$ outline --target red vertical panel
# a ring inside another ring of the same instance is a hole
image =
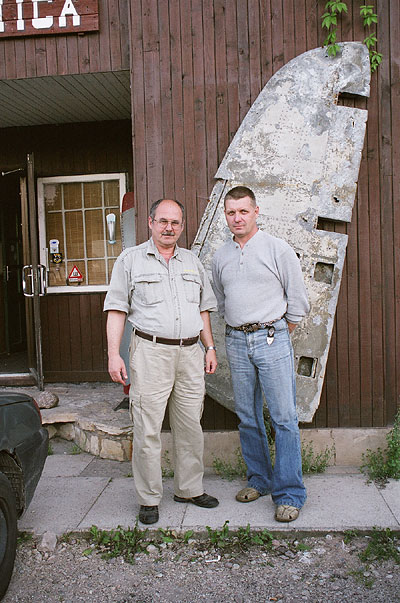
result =
[[[228,105],[226,71],[226,46],[225,23],[225,0],[214,0],[215,36],[215,54],[216,76],[217,90],[216,88],[217,110],[217,130],[218,136],[217,140],[218,150],[218,164],[220,163],[227,149],[229,141]],[[243,29],[247,28],[244,23]]]
[[[16,71],[16,61],[15,48],[14,41],[10,41],[5,47],[5,75],[7,79],[11,79],[15,77]]]
[[[58,61],[56,40],[56,36],[47,36],[45,40],[45,50],[47,58],[47,63],[48,75],[56,74],[58,70],[58,65],[57,61]]]
[[[80,319],[80,294],[71,294],[68,298],[68,324],[70,329],[71,369],[73,371],[80,371],[82,366],[82,348],[85,345],[86,332],[87,328],[82,323]],[[58,370],[62,370],[64,368],[60,366]],[[83,340],[83,346],[82,345],[82,338]]]
[[[193,50],[192,37],[191,6],[191,0],[181,0],[180,7],[181,32],[182,46],[182,72],[183,94],[184,136],[184,165],[185,187],[185,204],[187,209],[186,222],[186,244],[194,239],[197,230],[196,191],[195,156],[194,112],[193,67],[192,54]]]
[[[110,52],[111,70],[120,70],[122,62],[121,55],[120,32],[119,0],[108,0],[109,26]]]
[[[16,69],[15,78],[21,78],[25,77],[26,73],[25,56],[25,39],[19,39],[15,41],[15,49],[16,65]]]
[[[66,36],[67,40],[67,55],[68,73],[79,73],[79,62],[78,47],[78,43],[77,36]]]
[[[217,142],[216,94],[215,50],[214,39],[214,23],[213,0],[203,0],[203,19],[204,27],[203,36],[204,42],[205,94],[206,130],[207,152],[207,172],[208,190],[211,191],[214,183],[214,176],[218,167]]]
[[[89,50],[89,36],[78,36],[78,56],[79,66],[78,70],[80,74],[86,73],[90,73],[91,71],[90,59]]]
[[[281,0],[274,0],[271,4],[272,32],[272,49],[273,53],[272,57],[273,69],[273,73],[276,73],[284,64],[284,56],[283,33],[283,6]]]
[[[251,104],[255,101],[262,88],[260,52],[260,23],[259,0],[248,0],[248,12],[249,34],[249,57],[250,79]]]
[[[137,201],[137,237],[139,243],[146,239],[148,234],[148,230],[146,221],[148,216],[147,205],[147,183],[146,160],[145,119],[145,113],[143,59],[142,23],[141,12],[141,2],[136,1],[131,4],[131,35],[132,77],[131,81],[132,97],[132,117],[134,165],[134,187],[135,197]]]
[[[338,400],[334,402],[337,407],[339,426],[348,426],[349,398],[349,374],[348,323],[349,319],[348,312],[348,284],[349,260],[346,254],[346,256],[337,308],[336,330],[337,344],[340,349],[337,354],[337,372]],[[347,229],[346,226],[341,226],[334,229],[338,232],[345,233]],[[348,228],[354,232],[354,228]]]
[[[81,356],[82,360],[81,369],[83,371],[89,371],[93,370],[92,347],[92,342],[93,334],[91,328],[85,328],[84,335],[81,340]],[[90,295],[79,295],[79,313],[82,325],[91,325]]]
[[[239,98],[240,82],[238,76],[239,65],[238,48],[238,34],[237,9],[236,0],[227,0],[225,15],[226,21],[226,51],[227,71],[228,93],[229,140],[231,142],[240,124]]]
[[[237,74],[239,89],[239,125],[243,120],[247,113],[252,103],[251,94],[250,65],[249,64],[249,37],[248,10],[247,1],[243,1],[237,0],[237,41],[238,63],[238,74]]]
[[[399,44],[400,34],[400,9],[398,1],[390,4],[390,40],[391,64],[391,90],[392,124],[391,138],[393,142],[392,149],[393,198],[394,249],[394,284],[395,314],[394,334],[395,340],[394,346],[395,366],[396,373],[395,378],[395,393],[392,398],[387,401],[387,420],[392,421],[393,417],[400,406],[400,206],[399,202],[400,196],[400,151],[399,147],[400,133],[400,52]]]
[[[205,125],[205,89],[203,41],[203,20],[202,3],[197,0],[193,0],[191,13],[192,17],[193,57],[194,106],[194,120],[195,134],[194,157],[196,185],[196,193],[197,201],[195,210],[196,216],[196,226],[199,224],[209,197],[206,166],[207,162],[206,132]],[[193,239],[189,238],[189,245]]]
[[[90,307],[90,319],[91,341],[91,347],[92,367],[93,371],[104,371],[106,368],[103,363],[103,356],[102,349],[103,341],[101,329],[100,330],[102,311],[102,301],[101,296],[96,294],[97,295],[89,295]]]
[[[261,63],[262,87],[265,86],[266,82],[270,79],[273,73],[272,70],[272,28],[271,5],[271,0],[260,0],[260,23],[261,31],[260,35],[261,53]]]
[[[180,12],[180,2],[169,3],[170,13],[170,38],[171,58],[172,108],[172,129],[174,156],[174,169],[175,193],[178,200],[185,199],[184,148],[183,98],[182,77],[183,73],[182,68],[182,54],[181,35]]]
[[[121,68],[128,69],[130,62],[130,58],[129,51],[130,53],[129,34],[130,34],[129,25],[130,12],[129,8],[130,4],[127,0],[119,0],[119,31],[121,50]]]
[[[147,181],[148,205],[163,196],[162,157],[160,99],[160,73],[157,1],[153,0],[147,0],[142,2],[143,51],[145,103],[145,120]]]
[[[48,74],[47,62],[46,45],[46,37],[40,38],[33,38],[33,44],[35,56],[36,72],[36,76],[40,77]]]
[[[366,154],[364,151],[364,157],[360,166],[358,189],[355,207],[352,213],[357,214],[359,227],[358,238],[358,276],[357,290],[352,293],[353,318],[352,323],[358,335],[358,343],[352,338],[349,353],[351,365],[350,378],[351,382],[350,389],[351,400],[350,419],[352,426],[359,426],[361,422],[362,409],[360,404],[361,396],[361,383],[362,385],[362,398],[368,406],[372,401],[371,327],[371,294],[370,261],[369,213],[368,182]],[[367,139],[364,145],[367,146]],[[367,408],[367,413],[371,413]]]
[[[306,2],[294,2],[294,33],[295,31],[294,40],[295,49],[294,51],[296,56],[300,55],[308,50],[307,46],[306,23],[307,18],[306,11]]]
[[[112,69],[110,52],[110,48],[111,40],[110,42],[109,13],[109,4],[108,0],[101,0],[99,4],[99,26],[101,34],[100,45],[100,71],[109,71]],[[134,2],[135,5],[140,5],[140,0]]]
[[[25,55],[26,73],[26,77],[36,77],[36,63],[35,46],[35,42],[34,38],[25,38]]]
[[[66,37],[58,37],[57,35],[56,40],[57,56],[58,60],[57,65],[57,75],[64,75],[68,73],[67,47]]]
[[[170,41],[170,30],[169,3],[160,0],[158,1],[159,23],[160,59],[160,71],[161,103],[160,107],[161,115],[161,128],[163,167],[163,184],[164,196],[167,198],[175,198],[174,163],[172,109],[173,101],[171,90],[171,64]]]
[[[294,58],[296,55],[295,34],[296,36],[295,25],[295,10],[294,6],[295,0],[285,0],[283,10],[283,42],[284,62],[285,64]]]
[[[392,177],[391,112],[391,105],[390,38],[387,34],[390,30],[390,16],[387,3],[378,3],[378,10],[379,31],[378,35],[380,51],[383,55],[383,60],[378,71],[378,86],[380,133],[380,179],[381,201],[381,218],[384,229],[384,236],[382,240],[382,267],[384,303],[384,331],[385,345],[384,349],[385,367],[385,397],[387,406],[384,413],[390,415],[395,406],[396,358],[395,354],[396,338],[395,328],[396,324],[394,290],[394,235]],[[374,416],[381,418],[383,410],[374,406]],[[393,144],[398,144],[398,141],[393,140]]]
[[[307,50],[310,50],[323,44],[323,40],[324,40],[326,36],[325,32],[319,33],[321,30],[319,16],[319,2],[315,2],[315,0],[305,0],[306,24],[306,32]],[[320,14],[322,14],[324,8],[322,5],[321,9]]]

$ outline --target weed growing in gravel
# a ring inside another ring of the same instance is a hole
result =
[[[362,584],[367,588],[371,589],[374,583],[374,579],[370,574],[370,572],[368,572],[367,568],[361,568],[363,569],[353,570],[349,571],[348,575],[354,576],[355,579],[361,584]]]
[[[162,477],[165,478],[170,478],[174,477],[174,470],[169,456],[169,452],[170,451],[166,450],[163,455],[163,461],[161,469],[162,471]]]
[[[54,451],[51,443],[49,443],[48,446],[48,453],[47,451],[48,456],[53,455],[54,453]]]
[[[234,463],[226,461],[214,456],[214,459],[212,465],[217,475],[231,482],[235,477],[246,478],[247,468],[242,455],[239,447],[235,451],[235,455],[236,459]]]
[[[137,519],[134,527],[125,529],[120,526],[115,530],[108,531],[100,530],[94,524],[90,530],[89,541],[92,541],[101,554],[102,558],[107,559],[122,556],[126,562],[133,564],[135,560],[135,554],[139,552],[146,552],[146,548],[148,544],[146,537],[148,530],[140,530]],[[84,554],[90,554],[94,550],[90,548],[84,551]]]
[[[389,528],[381,529],[374,526],[373,531],[366,549],[359,554],[360,559],[365,562],[391,560],[400,565],[400,540]]]
[[[388,478],[400,480],[400,408],[396,415],[393,427],[386,436],[387,446],[385,450],[379,448],[374,452],[369,449],[362,455],[362,464],[360,468],[361,472],[367,476],[369,481],[373,481],[378,482],[382,487],[386,483]]]
[[[209,544],[216,549],[233,551],[235,550],[242,551],[248,550],[251,546],[260,546],[270,548],[273,537],[271,533],[266,530],[252,532],[249,524],[247,524],[246,528],[240,526],[236,533],[229,533],[229,522],[227,519],[221,529],[213,529],[206,525],[209,539]]]
[[[354,530],[351,529],[344,531],[343,542],[346,544],[350,544],[359,534],[357,530]]]
[[[77,455],[82,453],[82,449],[76,444],[72,444],[74,445],[72,446],[69,454],[73,455]]]
[[[17,542],[17,546],[19,546],[23,544],[31,541],[33,537],[32,534],[24,531],[20,532],[18,532]]]

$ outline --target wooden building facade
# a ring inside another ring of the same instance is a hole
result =
[[[269,78],[290,59],[323,43],[325,34],[320,26],[325,0],[105,0],[86,2],[74,1],[77,15],[84,5],[96,12],[97,24],[87,31],[73,31],[73,15],[66,15],[68,33],[46,29],[6,36],[17,25],[0,21],[0,172],[0,206],[2,291],[0,297],[0,382],[10,384],[16,371],[11,357],[24,355],[36,336],[28,331],[36,311],[24,300],[17,275],[21,265],[29,264],[29,248],[35,235],[28,224],[33,192],[39,227],[37,233],[39,259],[50,267],[48,293],[36,301],[40,311],[41,357],[45,382],[108,381],[103,303],[107,282],[121,237],[113,247],[106,242],[107,214],[117,212],[114,198],[130,190],[135,196],[137,242],[147,239],[147,213],[152,201],[164,196],[180,199],[187,207],[186,229],[180,244],[191,245],[214,183],[214,175],[241,121]],[[369,100],[348,100],[368,109],[369,115],[353,220],[349,226],[334,226],[349,234],[348,250],[322,398],[312,425],[319,427],[376,427],[390,424],[400,404],[400,211],[399,207],[400,53],[400,3],[376,0],[378,49],[383,55],[382,64],[373,75]],[[338,40],[363,40],[366,36],[359,14],[359,2],[347,1],[349,12],[339,20]],[[62,263],[57,266],[49,249],[50,240],[58,240]],[[52,24],[57,22],[65,2],[56,0]],[[31,17],[28,0],[23,5],[26,23]],[[12,16],[15,2],[5,0],[3,4]],[[39,3],[41,14],[50,14],[45,4]],[[72,280],[75,266],[83,280]]]

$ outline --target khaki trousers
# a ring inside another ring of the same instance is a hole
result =
[[[174,476],[174,491],[176,495],[186,498],[201,495],[203,491],[203,453],[204,441],[200,421],[202,415],[205,391],[204,376],[204,354],[199,344],[184,347],[167,345],[151,342],[132,334],[130,357],[131,386],[130,391],[130,410],[133,423],[133,452],[132,463],[134,480],[139,504],[151,506],[159,504],[163,492],[161,466],[161,428],[167,404],[169,400],[169,416],[173,442]]]

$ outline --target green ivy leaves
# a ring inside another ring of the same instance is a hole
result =
[[[322,28],[328,30],[328,34],[323,44],[327,48],[328,56],[335,56],[340,49],[340,47],[337,42],[337,19],[338,15],[349,12],[346,2],[331,0],[325,4],[325,12],[322,16]],[[376,33],[372,32],[363,40],[369,51],[371,67],[371,73],[375,72],[382,60],[382,54],[377,52],[375,48],[377,42]],[[374,11],[374,5],[360,5],[360,17],[362,18],[364,28],[369,28],[377,24],[378,20],[377,15]]]

